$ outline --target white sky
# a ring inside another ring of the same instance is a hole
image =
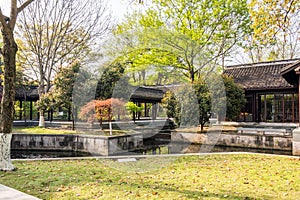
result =
[[[8,6],[10,3],[10,1],[8,0],[0,0],[0,7],[2,11],[5,15],[8,15]]]
[[[110,7],[112,11],[113,16],[115,16],[118,20],[122,20],[123,16],[127,13],[126,12],[131,10],[129,3],[132,0],[106,0],[108,7]],[[8,16],[9,14],[9,10],[10,0],[0,0],[0,8],[1,8],[3,13]]]
[[[129,10],[130,12],[130,9],[129,0],[110,0],[106,1],[108,2],[108,7],[111,7],[113,13],[113,17],[114,15],[118,20],[122,20],[122,18]]]

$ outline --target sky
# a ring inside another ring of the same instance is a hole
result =
[[[121,20],[124,19],[125,14],[129,12],[130,13],[133,9],[134,7],[136,10],[137,6],[137,5],[131,2],[135,1],[133,0],[103,0],[106,1],[107,5],[111,10],[111,13],[113,17],[116,21],[117,22],[123,21]],[[9,16],[9,10],[10,0],[0,0],[0,8],[1,8],[3,13],[7,16]],[[244,55],[242,53],[241,58],[244,59]],[[144,7],[140,7],[141,9],[146,8]],[[244,62],[246,61],[242,61],[240,62]],[[94,0],[96,1],[98,0]]]
[[[131,10],[130,9],[129,0],[108,0],[108,6],[111,7],[112,11],[112,15],[116,17],[118,20],[122,20],[122,19],[127,12]]]
[[[130,0],[106,0],[108,7],[110,7],[112,11],[112,15],[117,19],[121,21],[126,13],[131,10]],[[9,15],[9,10],[10,0],[0,0],[0,8],[1,8],[3,13],[7,16]]]

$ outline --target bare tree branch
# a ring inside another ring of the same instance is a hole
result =
[[[28,0],[20,6],[17,10],[18,14],[19,13],[26,8],[29,4],[33,2],[35,0]]]

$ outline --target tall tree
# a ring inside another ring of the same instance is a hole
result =
[[[153,6],[148,9],[145,14],[135,15],[119,26],[117,33],[123,34],[125,39],[123,41],[127,46],[128,51],[123,53],[133,52],[133,49],[158,49],[162,52],[168,52],[175,58],[176,62],[166,64],[163,66],[172,66],[183,71],[183,73],[192,83],[198,77],[203,69],[212,64],[223,60],[233,47],[243,40],[244,35],[248,32],[250,20],[246,2],[246,0],[235,0],[231,1],[223,0],[215,0],[211,1],[205,0],[165,0],[163,1],[157,0],[152,1]],[[134,39],[129,41],[130,37]]]
[[[300,56],[299,52],[300,48],[299,38],[300,30],[300,2],[296,0],[251,0],[249,3],[249,9],[252,21],[253,34],[249,37],[246,49],[250,56],[253,62],[256,62],[264,60],[287,59],[294,58]]]
[[[77,88],[74,85],[76,78],[80,78],[84,79],[89,78],[88,73],[82,70],[81,70],[79,74],[80,66],[81,66],[79,62],[75,62],[65,67],[61,67],[55,77],[53,81],[53,90],[47,93],[42,96],[37,103],[39,109],[43,110],[50,109],[56,109],[60,107],[66,108],[70,110],[70,116],[72,119],[72,129],[75,130],[75,121],[77,117],[77,106],[73,104],[73,90]]]
[[[20,17],[20,24],[19,35],[22,39],[22,47],[20,56],[24,62],[23,64],[28,67],[28,73],[34,74],[39,84],[38,92],[40,97],[44,94],[48,92],[51,86],[51,82],[59,66],[70,64],[77,60],[83,61],[90,53],[93,46],[99,43],[104,35],[110,27],[109,21],[110,17],[105,4],[103,0],[96,1],[90,0],[60,0],[56,1],[50,0],[37,1],[31,5]],[[44,126],[44,111],[39,109],[40,115],[40,126]]]
[[[18,6],[17,0],[11,0],[10,12],[10,16],[8,17],[4,15],[0,7],[0,19],[1,31],[3,42],[3,46],[0,52],[3,57],[4,65],[4,76],[3,91],[1,103],[0,120],[0,170],[13,170],[14,168],[11,162],[10,157],[10,145],[12,126],[14,115],[15,86],[16,70],[16,54],[18,50],[18,47],[15,41],[14,32],[18,15],[20,13],[31,3],[35,0],[29,0],[25,1]]]
[[[123,64],[119,62],[114,62],[105,68],[102,74],[100,79],[97,84],[96,93],[95,97],[98,99],[102,99],[103,100],[107,99],[112,98],[113,93],[116,85],[118,81],[120,81],[123,74],[125,70],[125,68]],[[123,84],[123,89],[126,88]],[[121,93],[123,92],[121,91],[120,91]]]

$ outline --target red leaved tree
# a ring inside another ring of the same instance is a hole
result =
[[[118,99],[114,98],[109,98],[111,99],[103,100],[93,100],[89,102],[81,108],[79,115],[79,118],[88,122],[92,124],[96,121],[100,122],[100,128],[103,129],[103,121],[108,121],[109,123],[110,130],[110,134],[112,134],[112,129],[111,122],[113,118],[117,115],[117,118],[120,119],[120,115],[124,114],[125,112],[125,106],[124,102]]]

